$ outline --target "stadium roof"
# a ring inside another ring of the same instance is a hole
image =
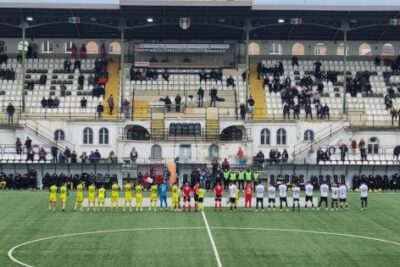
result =
[[[342,22],[347,20],[349,29],[348,34],[348,40],[370,40],[374,41],[387,40],[400,40],[400,26],[390,25],[392,19],[400,18],[400,11],[315,11],[293,10],[254,10],[249,6],[124,6],[117,9],[100,10],[96,9],[58,9],[10,8],[0,8],[0,38],[21,38],[21,23],[26,21],[27,17],[31,16],[34,20],[27,23],[26,37],[34,38],[120,38],[120,29],[125,27],[125,39],[137,39],[160,40],[172,39],[191,40],[244,40],[247,27],[250,33],[250,39],[273,40],[327,40],[338,41],[343,40]],[[191,26],[186,30],[182,30],[179,26],[179,20],[183,17],[190,18]],[[80,23],[71,23],[71,17],[78,17]],[[146,22],[149,17],[153,18],[153,23]],[[284,23],[279,23],[277,19],[283,19]],[[297,22],[293,23],[297,17]]]

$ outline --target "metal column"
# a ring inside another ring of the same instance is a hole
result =
[[[348,23],[348,22],[346,19],[343,23],[344,44],[344,48],[343,65],[344,74],[343,89],[343,113],[344,115],[347,114],[346,98],[347,90],[346,92],[347,82],[347,41]]]
[[[245,103],[242,103],[246,105],[247,101],[249,98],[249,79],[250,75],[249,62],[249,54],[248,50],[249,42],[249,35],[250,21],[248,18],[246,21],[245,35],[246,33],[245,48],[245,57],[246,75],[246,81],[245,85],[246,89],[246,96]]]
[[[26,66],[26,53],[25,49],[27,49],[27,46],[25,45],[26,39],[26,23],[23,19],[21,26],[22,32],[22,65],[21,63],[22,76],[21,80],[22,84],[22,91],[21,89],[22,97],[22,111],[24,114],[25,110],[25,84]]]
[[[125,47],[124,43],[125,41],[124,32],[125,30],[123,25],[121,25],[121,30],[120,28],[121,34],[121,47],[120,66],[120,96],[121,94],[120,101],[120,115],[121,113],[124,117],[125,116],[122,103],[123,103],[124,99],[125,79],[125,69],[124,71],[125,66],[124,62],[125,52]]]

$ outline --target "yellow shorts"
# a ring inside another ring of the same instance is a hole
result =
[[[151,194],[150,196],[150,200],[153,201],[157,201],[158,198],[156,194]]]
[[[98,197],[98,203],[104,203],[105,200],[104,197]]]
[[[119,198],[119,196],[117,195],[112,195],[111,200],[111,202],[116,203],[114,202],[118,202]]]
[[[89,195],[88,197],[88,201],[91,202],[95,202],[95,195]]]
[[[56,202],[57,200],[56,195],[50,195],[50,199],[49,197],[50,202]]]
[[[141,194],[140,196],[136,196],[136,202],[138,203],[142,203],[143,198]]]
[[[61,203],[66,203],[67,199],[67,196],[65,195],[61,195],[60,198]]]
[[[130,193],[126,193],[125,196],[125,201],[128,202],[132,201],[132,194]]]
[[[78,193],[76,197],[76,202],[83,202],[84,196],[83,198],[83,193]]]

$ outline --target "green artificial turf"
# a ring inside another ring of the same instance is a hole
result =
[[[10,191],[0,191],[0,266],[18,266],[7,257],[7,252],[16,245],[30,240],[57,235],[107,230],[124,230],[119,232],[106,232],[50,239],[24,246],[15,250],[14,256],[19,260],[33,266],[206,266],[217,266],[215,255],[201,213],[165,212],[155,212],[72,212],[74,193],[69,198],[67,211],[48,212],[48,192]],[[369,198],[369,209],[364,211],[359,211],[359,193],[349,193],[350,210],[344,211],[296,211],[256,212],[230,211],[216,212],[206,207],[205,214],[223,266],[400,266],[400,245],[350,237],[295,231],[302,230],[366,236],[400,243],[400,194],[386,193],[370,193]],[[135,229],[172,228],[172,229],[136,230]],[[274,230],[290,229],[291,232]]]

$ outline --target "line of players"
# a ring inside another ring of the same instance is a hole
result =
[[[330,190],[327,183],[323,182],[320,187],[320,198],[316,208],[313,199],[314,189],[312,184],[308,182],[305,187],[305,208],[315,209],[319,210],[323,203],[328,211],[328,204],[329,192],[331,192],[331,210],[348,209],[347,194],[347,188],[345,184],[338,185],[333,183]],[[197,183],[192,189],[187,182],[181,189],[175,182],[171,189],[171,203],[170,207],[171,211],[180,211],[182,207],[184,211],[191,211],[191,195],[194,195],[194,211],[200,211],[204,210],[204,201],[206,190]],[[255,211],[259,210],[264,211],[265,186],[259,181],[254,188],[252,183],[246,183],[244,187],[245,210],[251,211],[252,199],[254,190],[256,195],[256,204]],[[140,184],[134,185],[129,182],[123,185],[124,197],[124,202],[123,211],[127,210],[132,211],[132,201],[133,199],[132,190],[134,190],[136,203],[136,211],[143,211],[143,197],[144,187]],[[153,183],[150,188],[150,200],[149,211],[156,211],[158,199],[161,210],[168,209],[167,198],[169,187],[165,181],[161,185]],[[87,195],[88,202],[87,211],[93,210],[94,211],[101,209],[105,211],[105,205],[106,191],[103,185],[97,190],[93,182],[88,186]],[[56,211],[57,195],[59,191],[62,210],[65,211],[66,202],[69,194],[67,184],[65,183],[59,188],[55,185],[50,186],[50,196],[49,211]],[[237,209],[240,196],[240,189],[231,181],[228,189],[230,208],[231,211]],[[281,211],[285,208],[288,212],[288,190],[286,184],[282,183],[278,185],[279,207]],[[214,188],[214,195],[215,199],[214,208],[215,211],[222,211],[222,199],[224,190],[221,184],[218,182]],[[111,203],[110,207],[111,211],[119,209],[119,197],[120,187],[115,181],[111,188]],[[276,211],[276,187],[270,184],[267,189],[268,201],[268,210]],[[84,189],[84,184],[82,181],[77,187],[76,199],[74,209],[83,211]],[[300,211],[300,186],[295,183],[292,187],[292,212],[296,207]],[[360,187],[361,205],[361,210],[367,209],[368,186],[363,182]],[[183,207],[180,203],[181,195],[183,195]]]

